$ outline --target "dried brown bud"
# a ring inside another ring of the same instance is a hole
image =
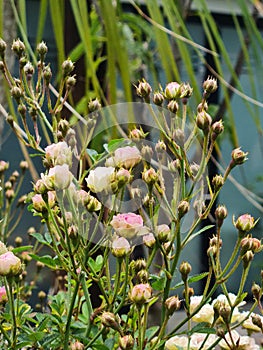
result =
[[[254,297],[257,301],[260,300],[260,299],[262,295],[262,290],[258,284],[254,283],[253,284],[251,290],[252,293]]]

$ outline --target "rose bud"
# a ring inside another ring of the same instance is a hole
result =
[[[100,210],[102,206],[100,201],[96,198],[90,195],[89,194],[89,199],[87,205],[86,203],[86,207],[89,212],[93,212],[98,211]]]
[[[167,108],[171,113],[176,114],[179,108],[179,106],[176,100],[172,100],[167,104]]]
[[[131,301],[138,305],[141,305],[147,303],[150,299],[152,295],[152,290],[151,286],[147,283],[145,284],[139,284],[134,286],[131,291],[130,296]]]
[[[181,272],[182,280],[185,281],[186,281],[188,276],[192,269],[191,265],[187,262],[182,262],[179,268],[180,274]]]
[[[62,64],[62,67],[63,77],[66,77],[73,71],[74,67],[74,66],[73,62],[69,59],[65,60]]]
[[[135,142],[145,138],[146,136],[146,134],[141,130],[143,129],[134,129],[129,132],[129,138],[133,140]]]
[[[158,106],[161,106],[163,104],[164,98],[163,94],[160,92],[155,92],[153,95],[153,103]]]
[[[22,56],[25,50],[25,46],[23,42],[19,39],[15,40],[14,40],[11,48],[19,58]]]
[[[254,222],[254,218],[249,214],[244,214],[240,216],[239,216],[235,223],[233,221],[235,227],[239,230],[239,232],[243,233],[248,232],[252,229],[253,229],[256,223]]]
[[[0,174],[1,174],[6,171],[9,167],[9,163],[2,160],[0,162]]]
[[[263,328],[262,317],[261,319],[260,315],[255,315],[257,314],[253,315],[252,316],[252,323],[261,329],[262,333],[263,332]]]
[[[22,267],[21,260],[17,257],[10,251],[9,251],[5,253],[1,255],[0,256],[0,276],[15,276],[19,275],[22,271]]]
[[[253,284],[251,290],[251,291],[253,295],[256,300],[260,300],[260,299],[262,295],[262,290],[258,284],[254,283]]]
[[[229,305],[224,304],[221,308],[220,306],[219,313],[219,314],[222,318],[223,320],[227,325],[230,322],[231,308]]]
[[[214,134],[214,135],[212,136],[214,140],[219,134],[223,133],[224,129],[223,123],[222,120],[221,120],[214,122],[212,125],[212,130]]]
[[[97,97],[96,99],[89,101],[88,105],[88,109],[89,113],[92,113],[101,109],[101,104],[98,99]]]
[[[114,239],[112,243],[112,248],[111,250],[113,255],[118,258],[122,258],[129,254],[131,252],[131,248],[130,244],[126,238],[122,237],[117,237],[119,238]]]
[[[117,185],[119,189],[123,187],[123,186],[131,181],[132,177],[130,173],[127,169],[123,169],[123,168],[118,170],[115,176],[115,180],[117,181]]]
[[[150,162],[153,156],[153,149],[148,145],[144,145],[141,150],[141,153],[142,159],[146,161],[146,162]]]
[[[217,89],[218,88],[217,81],[216,79],[212,77],[208,77],[204,82],[203,84],[203,88],[205,91],[206,92],[210,94],[210,93],[214,93]]]
[[[130,335],[126,335],[124,336],[119,338],[119,345],[122,350],[132,350],[134,346],[134,340],[132,336]]]
[[[224,184],[224,180],[223,176],[217,174],[217,175],[214,176],[212,180],[212,184],[214,188],[214,191],[217,192],[219,191]]]
[[[202,111],[198,113],[196,119],[196,124],[198,128],[204,131],[207,131],[210,127],[212,123],[212,119],[210,115],[206,112],[204,111]]]
[[[137,274],[136,276],[139,283],[147,283],[149,278],[149,272],[146,270],[140,270]]]
[[[37,46],[37,52],[39,55],[41,60],[43,61],[48,51],[48,48],[44,41],[41,41]]]
[[[251,261],[252,261],[254,257],[254,253],[251,251],[247,251],[243,256],[242,258],[243,264],[244,269],[247,268],[247,267]]]
[[[248,158],[247,159],[248,152],[243,152],[240,147],[235,149],[234,149],[231,154],[232,160],[232,167],[236,165],[239,165],[244,163]]]
[[[0,39],[0,55],[2,59],[4,58],[5,54],[6,46],[7,46],[5,41],[1,38]]]
[[[204,103],[200,103],[197,107],[197,112],[199,113],[203,111],[207,111],[208,109],[208,105],[206,101]]]
[[[181,168],[180,160],[178,159],[176,159],[168,163],[168,167],[170,171],[177,173],[178,173],[178,172]]]
[[[181,91],[180,98],[185,99],[187,99],[192,96],[193,90],[193,89],[190,85],[189,83],[184,83],[182,84],[181,85]]]
[[[135,273],[140,272],[138,271],[142,270],[146,269],[147,264],[145,260],[146,259],[141,259],[143,258],[139,259],[138,259],[135,261],[134,262],[133,266]]]
[[[158,225],[156,229],[157,236],[159,240],[161,243],[165,243],[165,242],[169,241],[170,237],[170,227],[168,225],[164,224],[160,225]]]
[[[255,253],[257,253],[261,251],[262,249],[261,241],[256,238],[252,238],[252,251]]]
[[[50,66],[46,66],[43,71],[43,77],[45,81],[45,83],[47,86],[50,82],[52,77],[52,72]]]
[[[143,242],[145,246],[151,249],[152,248],[153,248],[156,242],[156,240],[153,234],[151,233],[144,235],[143,238]]]
[[[25,66],[24,65],[24,70],[25,74],[29,80],[31,79],[33,74],[34,74],[34,68],[32,64],[30,63],[32,62],[27,62]]]
[[[152,90],[152,89],[149,83],[144,79],[143,78],[141,82],[140,80],[138,87],[136,88],[136,92],[138,96],[144,98],[148,99],[150,94]]]
[[[226,207],[224,205],[220,205],[216,208],[215,213],[215,215],[217,222],[218,227],[220,228],[222,225],[225,218],[227,217],[228,213]]]
[[[80,343],[82,342],[77,341],[73,343],[70,345],[70,350],[84,350],[85,348],[84,344]]]
[[[151,169],[145,170],[142,174],[142,178],[146,183],[148,185],[152,185],[156,182],[158,181],[158,175],[154,169],[153,168],[149,168]]]
[[[102,314],[101,319],[102,324],[106,327],[109,327],[115,330],[119,331],[120,329],[119,321],[117,317],[113,313],[104,311]]]
[[[179,83],[175,82],[171,82],[167,84],[164,91],[164,95],[166,99],[171,100],[178,98],[181,96],[181,85]]]
[[[189,211],[190,207],[190,205],[188,201],[184,200],[183,200],[181,201],[180,201],[177,207],[178,215],[178,216],[180,219]]]
[[[8,249],[7,249],[5,244],[4,243],[0,241],[0,255],[1,255],[8,252]]]
[[[168,315],[172,315],[175,311],[180,309],[181,305],[181,301],[179,300],[178,296],[172,296],[165,300],[165,306],[167,310]]]
[[[165,142],[164,142],[160,140],[159,140],[156,145],[155,148],[155,149],[157,153],[161,153],[166,152],[166,146]]]
[[[252,238],[248,236],[248,237],[243,238],[240,243],[241,251],[241,255],[244,255],[247,251],[252,250],[253,243]]]
[[[0,288],[0,305],[1,305],[5,304],[8,300],[8,299],[5,287],[3,286],[1,287]]]

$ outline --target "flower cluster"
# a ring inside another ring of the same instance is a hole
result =
[[[228,239],[223,233],[228,212],[226,206],[218,203],[219,195],[232,170],[247,161],[247,153],[238,148],[232,151],[227,168],[210,179],[206,171],[218,139],[224,130],[223,121],[213,120],[208,98],[218,87],[216,78],[209,77],[204,81],[202,95],[194,113],[189,101],[194,91],[188,83],[171,82],[155,91],[144,78],[136,87],[137,95],[146,102],[139,105],[103,110],[97,97],[86,105],[91,115],[84,117],[76,113],[77,123],[74,118],[66,119],[64,113],[67,98],[76,81],[73,62],[69,59],[62,62],[58,95],[53,101],[50,96],[51,68],[45,61],[47,47],[43,41],[37,46],[38,62],[37,68],[28,59],[25,46],[18,38],[11,46],[19,61],[19,79],[12,77],[5,59],[5,42],[0,40],[1,59],[0,66],[11,95],[17,105],[17,118],[8,116],[9,125],[24,146],[30,147],[41,157],[44,169],[40,175],[34,174],[32,192],[18,201],[19,205],[27,203],[29,211],[39,220],[37,230],[31,227],[28,231],[28,244],[23,247],[23,239],[17,236],[14,241],[15,247],[8,246],[10,236],[22,216],[10,213],[15,206],[15,198],[21,187],[21,180],[26,169],[35,169],[25,161],[20,164],[21,173],[15,172],[7,177],[8,163],[0,160],[1,197],[0,282],[0,349],[30,348],[50,350],[65,349],[177,350],[188,349],[227,349],[232,350],[259,349],[251,334],[263,331],[262,287],[263,273],[250,289],[254,302],[249,311],[239,311],[247,299],[246,282],[255,255],[262,253],[262,242],[252,232],[258,222],[249,214],[244,214],[233,220],[233,228],[236,233],[236,243],[226,262],[221,259],[221,253]],[[185,249],[189,243],[212,226],[202,227],[203,220],[213,216],[213,232],[207,240],[207,271],[194,275],[190,255],[186,261]],[[37,294],[38,302],[33,311],[28,301],[41,277],[39,273],[45,266],[55,274],[55,284]],[[238,270],[236,295],[231,293],[228,281]],[[204,287],[201,295],[195,295],[196,285],[201,279]],[[35,260],[36,275],[28,282],[31,267]],[[238,335],[238,326],[247,330],[248,336]],[[184,318],[174,323],[178,311]],[[149,327],[149,318],[155,326]],[[44,106],[46,102],[48,110],[47,115]]]

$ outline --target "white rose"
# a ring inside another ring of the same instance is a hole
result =
[[[67,145],[67,143],[63,141],[64,142],[60,142],[53,144],[50,145],[45,148],[46,155],[45,155],[48,162],[51,166],[67,164],[70,166],[72,165],[72,152],[71,148]]]
[[[124,167],[125,169],[129,169],[133,167],[140,162],[142,158],[139,150],[134,146],[128,146],[120,148],[119,148],[115,150],[114,155],[114,156],[108,159],[107,158],[106,165],[109,166],[113,166]]]
[[[87,186],[95,193],[104,191],[107,192],[111,191],[111,181],[112,173],[113,175],[115,169],[112,167],[98,167],[93,170],[91,170],[87,178],[85,179],[87,183]]]
[[[260,346],[256,345],[254,338],[252,338],[248,336],[241,336],[237,331],[233,330],[231,332],[231,338],[228,332],[225,336],[226,341],[222,339],[219,343],[221,349],[224,350],[230,350],[230,346],[229,348],[228,344],[235,345],[231,343],[233,338],[234,343],[239,345],[238,349],[243,350],[260,350]],[[232,350],[232,345],[231,348]]]
[[[187,350],[188,348],[188,338],[185,336],[175,336],[166,341],[165,346],[165,350]]]
[[[54,189],[55,190],[61,190],[65,189],[69,187],[71,183],[73,178],[73,174],[70,172],[68,164],[64,164],[62,165],[57,165],[54,167],[49,169],[48,175],[45,175],[41,174],[41,177],[45,184],[48,189],[50,190]]]
[[[195,322],[206,322],[212,324],[213,322],[214,317],[214,313],[213,306],[207,303],[192,317],[192,320]],[[199,306],[201,302],[203,297],[201,296],[194,296],[190,298],[190,312],[193,313],[195,309]]]
[[[207,334],[203,333],[194,333],[191,338],[190,343],[190,349],[193,350],[199,350],[205,339],[206,339],[205,343],[202,347],[203,350],[209,349],[213,344],[216,340],[217,338],[215,335],[211,334],[207,337]]]

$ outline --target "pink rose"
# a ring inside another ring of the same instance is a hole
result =
[[[145,303],[148,302],[152,295],[152,290],[151,286],[147,283],[148,284],[141,284],[135,285],[132,289],[130,294],[130,298],[135,304],[139,304],[140,305]]]
[[[22,265],[20,259],[14,255],[11,251],[9,251],[1,255],[0,256],[0,276],[15,276],[21,273],[22,267]]]
[[[109,158],[106,163],[106,165],[114,166],[123,167],[126,169],[129,169],[133,167],[141,161],[141,155],[139,150],[134,146],[127,146],[125,147],[116,149],[114,153],[114,154],[113,158]]]
[[[7,302],[8,299],[7,298],[6,290],[4,286],[0,287],[0,304],[2,304],[6,302]]]
[[[143,220],[141,216],[133,213],[122,213],[124,214],[119,214],[113,217],[112,221],[110,223],[113,228],[117,233],[119,235],[128,239],[130,239],[137,235],[143,228]]]

